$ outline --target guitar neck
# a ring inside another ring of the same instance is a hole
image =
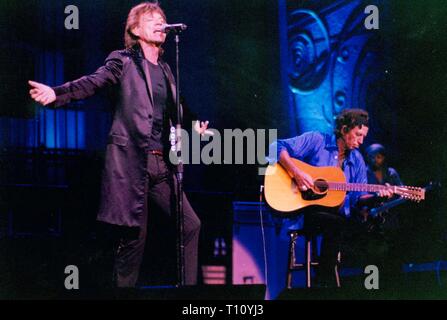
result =
[[[390,186],[378,185],[374,184],[352,183],[346,183],[330,182],[328,183],[330,191],[331,190],[347,191],[368,192],[378,192],[382,190],[387,190],[391,187]]]

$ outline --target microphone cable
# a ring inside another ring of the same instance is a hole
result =
[[[262,185],[260,186],[259,207],[259,212],[261,228],[262,242],[263,247],[264,267],[264,274],[266,289],[268,286],[268,268],[267,257],[266,248],[265,233],[263,219],[262,202],[263,204],[263,192],[264,186]]]

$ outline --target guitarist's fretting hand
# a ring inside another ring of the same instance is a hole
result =
[[[393,188],[383,188],[385,189],[379,191],[374,194],[375,193],[371,193],[363,194],[359,199],[359,206],[362,206],[373,207],[377,205],[377,202],[381,202],[388,199],[392,197],[394,193],[392,189]],[[384,185],[387,186],[392,187],[388,183]]]
[[[290,156],[286,150],[283,150],[280,154],[279,162],[288,172],[289,174],[295,181],[300,191],[305,191],[313,187],[314,183],[311,176],[305,172],[297,168],[292,161]]]
[[[377,196],[381,198],[385,198],[387,199],[391,198],[394,194],[392,188],[387,188],[382,190],[381,189],[378,193],[377,191]],[[391,187],[392,186],[388,183],[384,184],[389,187]]]

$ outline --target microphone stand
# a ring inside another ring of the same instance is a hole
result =
[[[176,199],[177,231],[177,276],[178,282],[177,286],[185,286],[185,259],[184,236],[184,226],[183,203],[183,172],[184,172],[182,156],[182,141],[181,136],[183,116],[180,101],[180,90],[179,67],[179,34],[182,29],[174,29],[171,31],[175,32],[176,56],[176,105],[177,113],[176,136],[176,151],[179,162],[176,167],[177,192]]]

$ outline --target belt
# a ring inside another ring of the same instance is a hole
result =
[[[149,153],[154,155],[163,156],[163,152],[159,150],[150,150]]]

